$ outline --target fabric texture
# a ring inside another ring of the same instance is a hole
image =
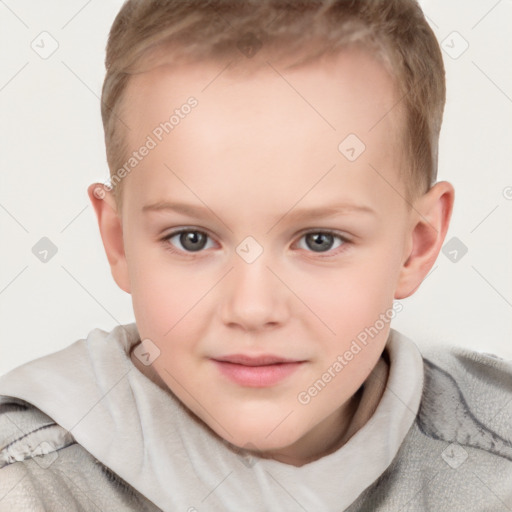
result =
[[[135,323],[106,332],[98,329],[63,350],[28,363],[0,377],[0,512],[18,510],[222,511],[400,511],[487,511],[512,510],[512,363],[493,356],[456,348],[441,348],[422,355],[412,341],[392,329],[382,358],[363,386],[358,412],[365,408],[385,378],[386,389],[370,419],[360,428],[356,415],[351,426],[355,433],[339,450],[299,468],[234,450],[193,417],[170,391],[163,390],[140,372],[129,358],[130,349],[140,341]]]

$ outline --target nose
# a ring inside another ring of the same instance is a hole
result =
[[[289,316],[289,292],[283,283],[276,277],[274,269],[270,270],[267,265],[270,264],[264,254],[252,263],[247,263],[236,255],[233,269],[226,278],[226,282],[222,292],[221,316],[223,323],[229,327],[236,327],[248,331],[255,331],[275,327],[284,324]]]

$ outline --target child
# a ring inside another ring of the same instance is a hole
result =
[[[102,105],[110,184],[92,184],[88,189],[115,282],[132,297],[136,324],[120,325],[109,333],[97,329],[64,350],[22,365],[0,379],[0,510],[219,511],[491,511],[512,510],[512,364],[490,355],[452,348],[421,354],[413,343],[389,325],[402,308],[400,300],[414,293],[435,262],[448,228],[455,192],[448,182],[436,182],[437,147],[445,97],[444,72],[439,46],[415,0],[313,1],[250,0],[240,1],[127,0],[113,24],[108,43]]]

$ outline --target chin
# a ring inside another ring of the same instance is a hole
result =
[[[266,422],[262,424],[256,425],[252,423],[247,424],[225,425],[231,436],[227,435],[222,429],[218,429],[217,434],[224,438],[226,442],[238,448],[255,452],[263,452],[280,450],[294,444],[303,436],[299,433],[290,431],[290,424],[287,429],[282,425],[277,427],[278,421],[270,425]]]
[[[261,437],[255,438],[246,435],[242,437],[228,440],[224,439],[223,442],[232,447],[235,451],[250,452],[255,455],[267,458],[272,458],[272,453],[280,452],[282,450],[293,444],[294,441],[284,443],[284,444],[273,442],[269,442],[265,439],[262,443]]]
[[[303,424],[299,423],[298,410],[288,414],[283,414],[284,407],[255,407],[242,410],[238,407],[234,407],[227,410],[217,409],[214,420],[202,410],[197,410],[192,413],[211,431],[224,442],[237,448],[257,452],[281,450],[292,445],[301,439],[314,426],[303,417]]]

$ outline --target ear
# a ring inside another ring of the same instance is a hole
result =
[[[100,183],[93,183],[88,188],[88,195],[95,210],[103,244],[111,270],[112,276],[119,287],[126,292],[130,294],[130,284],[126,258],[124,249],[123,234],[121,218],[117,211],[116,203],[112,192],[104,185]]]
[[[418,288],[434,264],[440,251],[448,229],[454,202],[454,188],[449,182],[438,182],[425,194],[415,201],[411,221],[403,264],[400,272],[394,299],[403,299],[413,294]]]

